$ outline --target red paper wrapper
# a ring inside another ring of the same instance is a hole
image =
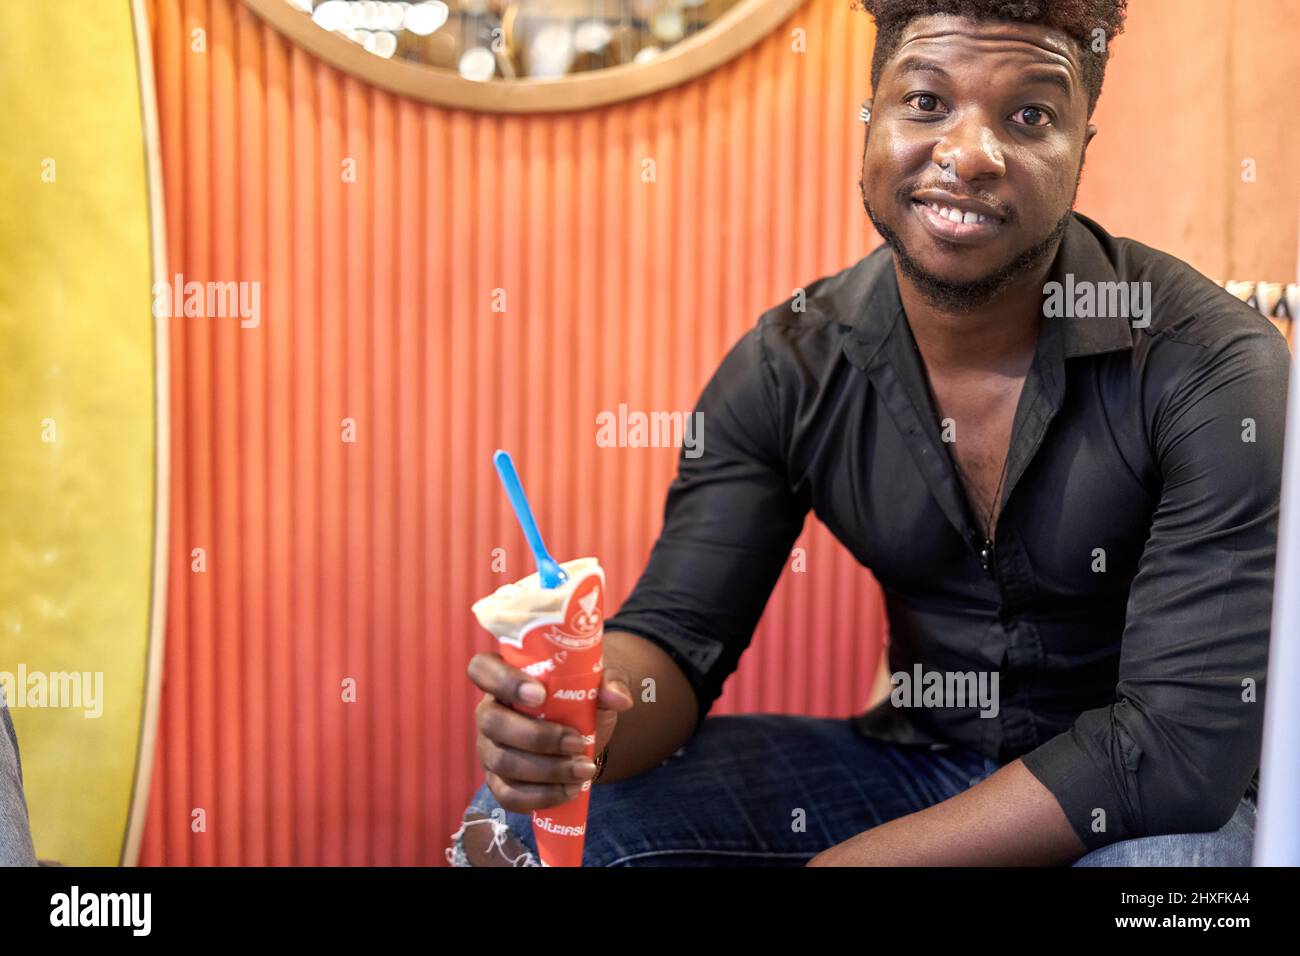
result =
[[[518,711],[572,727],[584,736],[587,757],[594,759],[597,697],[602,678],[602,648],[605,581],[603,571],[594,559],[581,559],[562,565],[571,579],[562,588],[568,592],[558,612],[541,613],[527,620],[517,632],[498,635],[500,653],[507,663],[524,671],[547,687],[547,699],[540,708],[516,706]],[[543,866],[581,867],[591,786],[588,780],[579,795],[568,802],[532,812],[534,833]],[[518,583],[521,588],[540,590],[536,574]],[[476,614],[484,602],[475,605]]]

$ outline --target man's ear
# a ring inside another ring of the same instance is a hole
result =
[[[1086,128],[1083,151],[1086,156],[1086,151],[1093,138],[1099,130],[1095,124],[1089,123]]]

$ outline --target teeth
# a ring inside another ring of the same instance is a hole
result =
[[[957,223],[970,224],[982,223],[988,221],[988,217],[972,212],[966,212],[950,207],[940,206],[933,202],[925,202],[928,207],[941,217]]]

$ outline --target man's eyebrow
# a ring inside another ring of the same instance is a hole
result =
[[[944,78],[949,78],[949,74],[937,63],[914,54],[909,54],[897,63],[896,71],[900,73],[913,72],[927,72],[934,73]]]
[[[1074,93],[1070,78],[1053,64],[1044,61],[1040,64],[1027,68],[1022,76],[1026,83],[1046,83],[1057,87],[1068,97]],[[896,67],[897,73],[922,72],[933,73],[945,79],[950,79],[948,72],[938,63],[915,54],[910,54],[901,58]]]
[[[1067,97],[1073,94],[1072,84],[1068,76],[1060,70],[1052,68],[1029,68],[1024,75],[1024,79],[1030,83],[1045,83],[1058,87]]]

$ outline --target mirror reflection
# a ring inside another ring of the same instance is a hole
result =
[[[445,0],[394,3],[389,0],[281,0],[303,13],[319,28],[342,35],[379,58],[404,60],[456,73],[468,79],[485,82],[497,79],[550,78],[653,60],[669,48],[712,24],[740,0]]]

